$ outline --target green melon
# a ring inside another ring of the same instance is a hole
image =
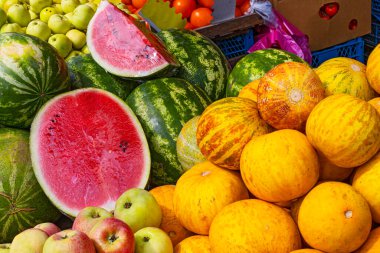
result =
[[[152,163],[151,174],[151,186],[155,186],[167,184],[175,184],[177,180],[184,171],[178,159],[176,149],[176,142],[179,134],[184,124],[193,117],[201,114],[204,110],[212,101],[203,90],[182,79],[176,78],[162,78],[149,81],[137,87],[128,97],[126,101],[138,118],[142,126],[147,137],[151,154]]]
[[[0,243],[10,243],[15,235],[24,230],[44,222],[53,222],[59,218],[60,213],[50,202],[42,190],[35,177],[31,162],[29,146],[29,132],[24,130],[5,128],[1,128],[0,131]]]
[[[258,50],[245,56],[237,62],[230,74],[228,78],[226,92],[226,97],[232,97],[237,96],[242,88],[249,83],[253,81],[262,77],[266,73],[274,67],[282,63],[290,61],[306,63],[304,60],[294,54],[282,50],[276,49],[269,49]]]

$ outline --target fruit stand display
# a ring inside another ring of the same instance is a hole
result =
[[[0,0],[0,15],[6,15],[0,36],[0,253],[236,253],[272,252],[285,253],[320,252],[352,252],[361,253],[380,252],[380,183],[380,62],[380,46],[375,47],[365,64],[353,58],[335,56],[312,66],[296,55],[280,49],[269,48],[228,57],[221,45],[226,40],[246,35],[264,21],[256,14],[241,15],[250,1],[236,1],[236,18],[185,29],[174,28],[155,31],[139,14],[146,1],[64,3],[33,1],[18,3]],[[192,17],[197,9],[212,8],[212,1],[174,1],[166,4],[178,9],[183,4],[196,3],[181,11],[187,23],[196,24]],[[73,19],[67,27],[48,25],[55,19]],[[67,44],[51,43],[56,35],[67,38],[71,47],[64,49]],[[27,10],[31,20],[18,19]],[[53,13],[58,4],[66,14]],[[44,25],[54,34],[45,38]],[[79,14],[81,23],[75,17],[82,8],[90,11]],[[31,34],[31,26],[41,33]]]

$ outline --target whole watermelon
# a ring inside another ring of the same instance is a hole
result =
[[[179,134],[184,124],[193,117],[201,114],[204,110],[212,101],[203,90],[182,79],[176,78],[162,78],[149,81],[137,87],[128,97],[126,101],[138,118],[147,137],[151,154],[151,160],[152,164],[151,171],[151,186],[155,186],[167,184],[175,184],[177,180],[184,171],[178,159],[176,149],[176,142]]]
[[[90,54],[83,54],[85,55],[80,55],[70,58],[67,62],[69,68],[70,78],[70,83],[74,89],[89,87],[97,88],[105,90],[110,92],[125,100],[130,93],[139,83],[131,80],[122,79],[107,72],[102,67],[97,64]]]
[[[50,44],[33,36],[16,33],[2,33],[0,37],[0,124],[12,127],[25,128],[29,127],[36,113],[45,102],[56,95],[68,90],[69,88],[69,79],[67,66],[64,59],[58,53]]]
[[[282,63],[290,61],[307,63],[304,60],[294,54],[288,52],[283,50],[275,49],[265,49],[261,50],[258,50],[245,56],[237,62],[230,74],[228,78],[226,92],[226,97],[230,97],[237,96],[242,88],[249,83],[253,81],[262,77],[266,73],[274,67]]]
[[[181,65],[176,77],[184,79],[188,81],[192,84],[200,87],[205,90],[208,96],[214,101],[224,97],[227,80],[230,70],[229,64],[225,56],[219,48],[210,40],[197,32],[193,31],[174,29],[160,31],[158,34],[165,44],[168,51],[174,55],[180,63]]]
[[[15,235],[24,230],[43,222],[53,222],[59,218],[60,213],[50,202],[40,187],[35,177],[31,163],[29,145],[29,132],[25,130],[6,128],[0,128],[0,243],[10,243]]]

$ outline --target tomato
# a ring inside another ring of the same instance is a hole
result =
[[[132,1],[130,0],[122,0],[120,1],[126,5],[128,5],[132,4]]]
[[[236,6],[241,6],[244,2],[244,0],[236,0]]]
[[[128,10],[133,13],[137,10],[134,6],[130,4],[131,5],[126,5]]]
[[[147,0],[132,0],[132,5],[137,9],[138,9],[142,8]]]
[[[182,14],[182,18],[189,18],[192,12],[196,7],[196,3],[195,0],[174,0],[173,3],[173,7],[175,8],[176,12],[176,13],[180,13]]]
[[[250,6],[250,0],[245,0],[244,2],[240,7],[240,9],[243,15],[249,10]]]
[[[184,29],[191,30],[195,28],[190,22],[187,22],[184,28]]]
[[[198,4],[201,6],[205,7],[212,8],[214,4],[214,0],[198,0]]]
[[[205,26],[210,24],[213,18],[211,9],[203,7],[202,7],[194,10],[191,14],[190,20],[191,24],[195,26],[196,27],[200,27]]]
[[[237,6],[235,9],[235,17],[239,17],[243,15],[243,14],[239,8]]]

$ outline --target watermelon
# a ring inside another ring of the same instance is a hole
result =
[[[193,117],[201,114],[207,105],[212,101],[203,90],[182,79],[176,78],[163,78],[149,81],[148,81],[133,90],[126,100],[128,104],[135,113],[142,125],[147,137],[150,149],[152,161],[151,186],[157,186],[167,184],[175,184],[177,179],[184,171],[178,159],[176,151],[176,140],[184,124]]]
[[[65,61],[51,45],[33,36],[16,33],[2,33],[0,37],[0,124],[12,127],[23,128],[28,128],[37,112],[42,105],[52,97],[65,91],[69,90],[69,77],[67,67]]]
[[[226,91],[226,97],[232,97],[237,96],[242,88],[249,83],[253,81],[262,77],[266,73],[274,67],[281,63],[290,61],[306,63],[305,61],[296,55],[286,51],[277,49],[271,49],[266,49],[254,51],[254,52],[245,56],[237,62],[230,74],[228,78],[227,86]]]
[[[72,88],[82,88],[91,87],[106,90],[118,96],[123,99],[126,99],[130,92],[139,84],[131,80],[122,79],[107,72],[95,62],[90,54],[85,54],[70,58],[67,62],[69,68],[70,78]]]
[[[118,76],[133,79],[151,79],[160,76],[170,76],[174,74],[179,65],[175,58],[167,51],[159,39],[139,21],[134,18],[107,1],[101,1],[95,14],[88,25],[86,39],[88,47],[95,61],[107,71]]]
[[[74,218],[82,208],[89,206],[100,206],[110,211],[114,209],[116,200],[126,190],[135,187],[144,188],[148,181],[150,169],[150,154],[146,138],[139,122],[133,112],[121,99],[109,92],[93,88],[82,88],[62,94],[48,101],[37,114],[32,124],[30,141],[32,162],[35,174],[43,190],[53,203],[64,213]]]
[[[227,81],[230,71],[230,67],[226,58],[219,48],[210,40],[202,35],[194,31],[174,29],[160,31],[158,34],[165,44],[167,48],[178,60],[181,64],[181,67],[176,75],[176,77],[184,79],[195,85],[200,87],[205,90],[208,96],[214,101],[224,97]]]
[[[29,144],[29,132],[25,130],[8,128],[1,128],[0,131],[0,243],[10,243],[15,235],[24,230],[44,222],[54,222],[59,218],[60,213],[51,203],[42,190],[34,175],[30,157]]]

